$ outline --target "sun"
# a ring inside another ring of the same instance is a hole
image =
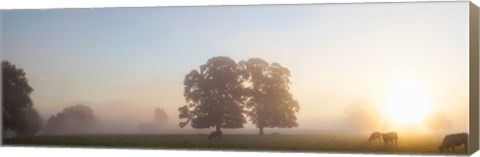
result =
[[[405,79],[394,80],[387,88],[387,92],[385,106],[384,110],[387,118],[392,121],[394,125],[401,126],[413,125],[420,124],[427,115],[431,110],[432,104],[429,94],[424,84],[419,81],[415,79],[409,78],[403,78]]]

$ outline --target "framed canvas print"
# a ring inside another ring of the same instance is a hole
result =
[[[281,152],[442,155],[470,155],[478,150],[479,134],[479,23],[477,6],[467,1],[446,2],[362,3],[338,4],[196,6],[75,9],[23,9],[1,10],[2,92],[1,96],[2,144],[7,146],[193,150]]]

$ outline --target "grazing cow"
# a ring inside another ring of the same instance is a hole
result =
[[[394,143],[396,147],[397,146],[398,136],[396,132],[389,132],[387,133],[383,133],[382,135],[385,145],[386,146],[390,145],[391,147]]]
[[[379,132],[374,132],[370,135],[369,140],[370,143],[372,140],[379,140],[380,142],[382,134]]]
[[[450,147],[452,150],[452,152],[455,152],[455,148],[456,146],[460,146],[463,144],[465,148],[465,152],[469,151],[468,150],[468,142],[467,144],[468,138],[468,134],[466,133],[458,133],[454,134],[450,134],[445,136],[440,146],[438,146],[439,152],[446,152]]]
[[[212,140],[212,139],[216,138],[220,139],[222,136],[223,135],[221,131],[214,131],[212,132],[211,132],[208,138],[208,140]]]

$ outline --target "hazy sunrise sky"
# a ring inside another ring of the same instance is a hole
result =
[[[34,89],[32,96],[35,106],[44,119],[73,104],[84,103],[92,107],[100,118],[136,129],[138,122],[152,120],[155,107],[165,108],[174,128],[179,123],[177,108],[185,104],[183,93],[183,81],[186,74],[204,64],[210,58],[217,56],[227,56],[238,61],[258,56],[269,62],[277,62],[291,70],[291,92],[300,104],[300,111],[297,115],[300,129],[338,129],[346,116],[345,110],[349,104],[361,100],[368,102],[385,115],[383,108],[388,101],[390,87],[395,86],[405,78],[417,81],[430,103],[429,111],[442,111],[453,123],[453,130],[467,131],[468,122],[468,6],[468,2],[429,2],[425,3],[377,3],[355,4],[286,5],[134,8],[29,10],[12,10],[2,11],[3,47],[3,57],[26,71],[29,82]],[[247,128],[252,127],[248,121]]]

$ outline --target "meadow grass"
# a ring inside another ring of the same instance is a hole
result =
[[[40,136],[20,138],[5,139],[3,144],[17,146],[44,146],[77,147],[126,148],[143,148],[166,149],[225,150],[256,151],[277,151],[300,152],[324,152],[347,153],[370,153],[393,154],[439,154],[437,147],[441,142],[443,138],[442,136],[422,135],[399,136],[398,147],[385,146],[383,141],[368,141],[368,136],[362,135],[341,135],[329,134],[307,135],[298,135],[294,134],[290,135],[264,135],[242,134],[225,134],[222,139],[212,140],[207,140],[207,134],[190,134],[186,135],[176,134],[174,135],[72,135],[50,136]],[[451,154],[464,154],[464,147],[456,147],[456,152]]]

